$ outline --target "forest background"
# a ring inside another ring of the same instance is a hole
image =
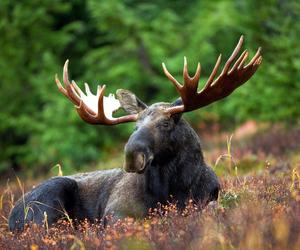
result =
[[[177,93],[162,72],[161,62],[165,62],[172,73],[177,79],[182,80],[183,55],[188,57],[191,73],[196,69],[196,62],[200,61],[202,66],[202,86],[208,77],[220,52],[223,56],[223,60],[229,56],[241,35],[245,36],[244,48],[253,56],[258,47],[262,47],[263,63],[253,78],[245,85],[233,93],[231,97],[185,116],[197,130],[217,124],[221,129],[232,130],[247,120],[271,123],[282,124],[287,127],[298,127],[300,119],[300,47],[299,43],[300,27],[300,2],[296,0],[238,0],[234,1],[220,0],[216,1],[200,0],[173,1],[155,0],[151,1],[119,0],[102,1],[94,0],[1,0],[0,5],[0,169],[1,175],[16,172],[32,175],[47,173],[55,164],[62,164],[65,173],[101,166],[102,168],[110,167],[102,163],[119,155],[126,140],[133,130],[133,124],[125,124],[111,127],[103,126],[92,126],[83,122],[78,116],[70,102],[58,92],[53,78],[56,73],[62,78],[62,68],[66,59],[70,60],[69,70],[72,78],[82,87],[84,82],[88,82],[95,93],[97,84],[107,84],[107,93],[113,93],[119,88],[124,88],[132,91],[145,102],[149,104],[160,101],[171,102],[177,98]]]

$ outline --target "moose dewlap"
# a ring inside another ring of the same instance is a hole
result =
[[[128,90],[118,90],[116,94],[117,99],[112,95],[104,97],[105,85],[99,86],[96,95],[92,94],[86,83],[86,94],[80,89],[74,81],[70,82],[68,76],[68,61],[64,64],[63,77],[64,87],[56,75],[56,82],[59,90],[74,103],[79,116],[86,122],[93,124],[113,125],[126,122],[136,122],[136,128],[130,137],[124,149],[125,157],[123,169],[106,170],[49,179],[33,189],[18,201],[10,214],[9,223],[10,230],[22,230],[25,224],[31,222],[42,224],[46,216],[49,225],[68,214],[69,218],[95,220],[111,215],[115,218],[121,218],[126,216],[139,217],[145,217],[149,209],[155,207],[158,203],[165,204],[171,199],[177,203],[179,209],[184,208],[187,201],[191,199],[196,203],[204,205],[213,200],[217,200],[220,187],[217,177],[211,168],[207,166],[203,158],[199,137],[186,121],[181,117],[184,112],[192,111],[208,105],[229,95],[238,87],[250,79],[261,63],[262,59],[260,48],[247,65],[245,63],[249,53],[245,51],[237,58],[243,42],[242,36],[218,77],[217,72],[221,62],[220,55],[203,89],[198,93],[198,85],[201,69],[199,63],[194,77],[189,77],[186,58],[184,58],[183,76],[184,84],[180,84],[168,71],[163,63],[163,69],[166,76],[172,82],[181,97],[172,103],[158,103],[148,106]],[[114,118],[113,113],[121,107],[128,115]]]

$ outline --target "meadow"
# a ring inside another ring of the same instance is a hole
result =
[[[14,234],[8,231],[7,220],[9,212],[17,199],[22,196],[24,191],[30,190],[39,181],[19,178],[1,186],[0,213],[0,249],[7,249],[175,249],[300,249],[300,161],[298,144],[300,135],[300,129],[287,129],[280,126],[266,127],[258,129],[255,124],[248,123],[236,130],[232,138],[225,133],[216,133],[212,136],[204,137],[204,151],[207,160],[217,173],[221,181],[222,189],[218,202],[212,203],[205,207],[189,202],[185,210],[179,211],[176,207],[176,203],[171,203],[165,206],[161,205],[150,211],[148,217],[143,220],[135,220],[131,218],[126,218],[115,223],[109,223],[107,227],[103,227],[101,221],[92,222],[84,221],[80,222],[71,220],[68,216],[54,225],[48,225],[46,221],[43,226],[29,225],[24,232]]]
[[[300,108],[300,48],[299,44],[300,24],[300,0],[266,0],[212,1],[208,0],[168,1],[112,0],[108,1],[90,0],[0,0],[0,227],[0,249],[241,249],[300,249]],[[107,93],[114,93],[120,88],[132,91],[147,104],[158,102],[173,102],[179,95],[165,76],[160,63],[165,62],[172,74],[181,81],[184,55],[188,58],[190,73],[195,71],[197,61],[201,62],[202,71],[199,87],[208,79],[218,57],[222,52],[222,67],[242,34],[246,38],[242,50],[246,49],[251,59],[258,48],[262,48],[263,62],[251,80],[229,97],[197,112],[192,112],[184,115],[203,140],[203,150],[206,161],[218,175],[222,186],[218,202],[205,207],[190,201],[185,211],[178,211],[174,202],[151,211],[145,220],[135,220],[128,218],[104,228],[100,222],[74,222],[65,213],[65,219],[54,225],[48,225],[46,219],[43,226],[30,225],[23,233],[11,234],[7,224],[9,213],[17,200],[33,187],[48,177],[122,166],[124,145],[133,130],[133,124],[124,124],[113,127],[89,125],[80,120],[70,102],[59,93],[54,81],[55,74],[62,78],[62,70],[65,60],[70,59],[70,76],[81,88],[84,82],[89,83],[93,92],[98,84],[107,84]]]

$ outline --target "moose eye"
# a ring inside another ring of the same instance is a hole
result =
[[[165,128],[168,128],[169,126],[169,122],[168,121],[164,121],[161,125]]]

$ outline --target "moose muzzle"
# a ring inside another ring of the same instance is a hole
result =
[[[142,173],[151,162],[153,159],[153,152],[151,145],[155,143],[153,143],[153,138],[147,129],[141,129],[132,134],[132,135],[129,139],[125,147],[125,159],[124,166],[123,166],[125,171],[128,172]]]

